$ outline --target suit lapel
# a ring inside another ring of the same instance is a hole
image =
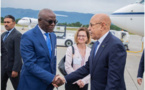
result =
[[[95,52],[95,45],[93,44],[90,55],[90,65],[91,63],[90,68],[92,70],[90,70],[92,74],[93,66],[93,60],[94,56],[93,52]]]
[[[97,65],[97,62],[100,60],[99,58],[101,57],[101,55],[103,55],[103,52],[107,45],[109,38],[111,37],[111,33],[109,32],[108,35],[105,37],[105,39],[104,39],[97,52],[97,54],[95,55],[94,60],[92,60],[93,62],[92,62],[92,71],[94,71],[95,68],[96,68]],[[92,58],[93,59],[93,58]],[[92,72],[93,73],[93,72]],[[92,75],[93,75],[93,74]]]
[[[47,54],[49,58],[50,59],[51,59],[49,55],[49,51],[45,40],[43,35],[42,34],[38,26],[38,25],[34,28],[34,32],[36,36],[35,36],[37,39],[41,44],[44,49],[44,50]]]
[[[2,37],[2,41],[3,39],[6,34],[6,32],[4,32],[1,37]]]
[[[16,31],[15,27],[14,29],[8,36],[4,41],[5,42],[7,42],[11,37],[12,39]],[[5,33],[3,37],[4,39],[4,37],[6,33]]]

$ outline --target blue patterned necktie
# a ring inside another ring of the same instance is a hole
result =
[[[4,42],[8,36],[9,32],[7,31],[3,39]]]
[[[51,59],[51,42],[50,38],[49,33],[45,33],[46,37],[46,41],[49,52],[49,55]]]
[[[95,43],[95,47],[94,56],[95,58],[97,48],[99,44],[99,41],[97,41]]]

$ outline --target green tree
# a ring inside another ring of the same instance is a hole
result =
[[[84,27],[88,27],[90,25],[86,24],[88,25],[84,25],[79,22],[72,23],[68,23],[64,22],[66,23],[59,23],[56,25],[65,25],[71,27],[79,27],[83,26]]]
[[[74,22],[76,23],[71,23],[67,24],[67,26],[74,27],[81,27],[82,24],[79,22]]]
[[[5,18],[1,17],[1,23],[4,23],[4,19]]]
[[[67,23],[66,22],[64,23],[59,23],[56,25],[66,25],[67,27]]]
[[[84,25],[82,26],[88,28],[89,27],[88,23],[87,25]]]
[[[118,31],[123,29],[121,28],[120,28],[115,25],[111,25],[110,29],[113,30],[117,30]]]
[[[74,25],[77,27],[81,27],[82,24],[80,22],[76,22]]]
[[[19,18],[15,20],[16,22],[16,23],[22,18]]]

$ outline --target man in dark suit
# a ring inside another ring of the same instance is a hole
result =
[[[17,90],[53,90],[53,86],[52,83],[56,73],[56,36],[53,31],[54,28],[57,22],[56,17],[56,16],[52,10],[48,9],[43,9],[39,12],[38,19],[38,25],[37,25],[32,29],[23,34],[22,37],[20,47],[21,53],[23,60],[24,64],[23,64],[21,73],[20,77],[20,81]]]
[[[6,48],[8,52],[7,54],[8,54],[7,66],[6,71],[4,74],[3,78],[2,79],[1,86],[2,84],[1,88],[2,90],[6,90],[6,85],[9,77],[11,81],[14,88],[15,89],[16,89],[19,81],[19,76],[22,64],[22,62],[20,52],[20,42],[21,36],[22,34],[14,28],[15,24],[15,19],[12,15],[8,15],[4,17],[4,25],[7,31],[2,34],[2,39],[4,43],[4,45]]]
[[[126,90],[124,79],[124,71],[126,60],[126,52],[124,47],[121,41],[116,37],[109,32],[111,23],[110,17],[105,14],[97,14],[93,16],[90,21],[89,28],[88,28],[93,39],[97,40],[93,46],[90,55],[89,59],[85,66],[82,67],[77,70],[66,76],[65,75],[65,79],[64,78],[59,76],[55,78],[55,85],[58,86],[60,86],[56,84],[60,84],[61,86],[61,83],[57,83],[57,79],[59,79],[63,80],[63,83],[66,80],[67,83],[71,83],[88,75],[89,73],[91,76],[91,90]]]
[[[138,84],[141,85],[142,84],[142,80],[144,71],[144,53],[143,51],[142,56],[140,62],[138,71],[137,80]]]

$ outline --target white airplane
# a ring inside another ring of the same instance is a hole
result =
[[[28,27],[30,30],[32,26],[33,28],[37,23],[38,25],[38,19],[26,17],[24,17],[18,21],[17,24],[22,25],[23,26],[22,30],[23,28],[24,30],[24,26],[28,26]]]
[[[34,18],[26,17],[24,17],[20,19],[17,23],[18,24],[22,26],[23,26],[22,30],[23,28],[24,30],[24,26],[28,26],[29,30],[30,29],[36,25],[37,23],[38,25],[38,19]],[[69,16],[66,15],[56,14],[56,16],[67,17]]]
[[[142,0],[133,4],[131,4],[119,9],[116,11],[111,14],[113,15],[110,15],[110,16],[112,23],[119,27],[128,31],[132,33],[138,34],[139,35],[144,36],[144,0]]]

